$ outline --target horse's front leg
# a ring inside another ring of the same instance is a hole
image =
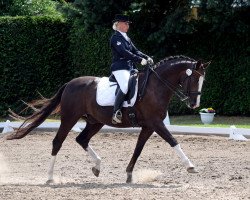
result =
[[[181,148],[177,141],[167,129],[163,122],[159,122],[157,123],[153,123],[155,124],[154,128],[155,132],[161,136],[164,140],[170,144],[170,145],[174,150],[180,158],[183,164],[187,169],[188,172],[191,173],[196,173],[198,172],[195,168],[191,161],[189,159],[185,154]]]
[[[126,169],[127,175],[127,183],[131,183],[132,181],[132,172],[135,164],[137,160],[140,155],[143,148],[146,142],[152,134],[153,132],[154,131],[145,127],[142,127],[142,129],[139,135],[135,150],[134,151],[133,155]]]

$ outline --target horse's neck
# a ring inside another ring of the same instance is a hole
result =
[[[173,64],[169,66],[162,66],[158,68],[160,69],[156,69],[156,71],[159,75],[161,77],[169,82],[174,86],[177,86],[179,82],[181,74],[182,71],[187,69],[187,65],[185,63]]]
[[[158,68],[156,68],[155,72],[159,75],[160,79],[156,77],[155,76],[156,83],[154,84],[158,85],[154,87],[159,91],[158,93],[160,98],[165,100],[167,104],[170,100],[174,92],[174,91],[178,86],[179,85],[182,72],[187,69],[187,68],[186,64],[183,64],[181,63],[177,65],[167,66],[162,66]]]

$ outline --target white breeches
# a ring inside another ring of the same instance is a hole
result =
[[[127,94],[128,90],[128,84],[130,76],[130,71],[128,70],[116,70],[118,71],[113,71],[112,73],[115,77],[120,87],[120,88],[124,94]]]

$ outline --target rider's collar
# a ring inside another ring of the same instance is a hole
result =
[[[129,41],[129,39],[126,33],[124,32],[120,32],[122,31],[116,30],[120,33],[121,33],[122,36],[128,41]]]

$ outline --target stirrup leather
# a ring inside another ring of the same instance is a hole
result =
[[[113,114],[112,121],[113,124],[122,123],[121,119],[122,121],[122,114],[121,110],[118,110]]]

